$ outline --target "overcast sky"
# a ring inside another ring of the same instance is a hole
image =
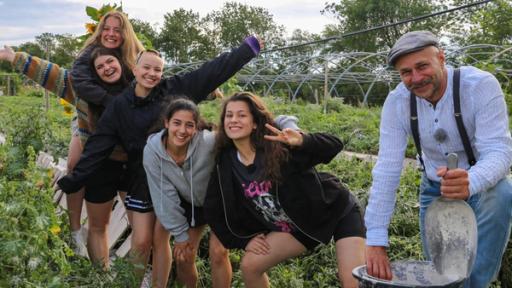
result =
[[[98,8],[105,3],[118,4],[122,1],[78,0],[0,0],[0,45],[16,45],[29,41],[34,41],[36,36],[46,32],[57,34],[69,33],[75,35],[81,35],[85,33],[84,24],[90,20],[85,11],[85,6],[92,6]],[[304,30],[315,33],[321,32],[324,26],[329,23],[335,23],[334,17],[320,14],[326,0],[240,0],[235,2],[267,8],[273,16],[277,24],[284,25],[289,33],[298,28]],[[154,25],[163,24],[164,14],[179,8],[191,9],[203,16],[213,10],[219,10],[226,1],[218,0],[123,0],[123,9],[130,17],[146,21]]]

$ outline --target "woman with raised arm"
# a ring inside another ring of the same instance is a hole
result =
[[[247,92],[240,92],[227,99],[222,109],[217,142],[217,164],[210,181],[204,205],[206,219],[215,234],[227,249],[244,249],[245,253],[241,261],[242,278],[246,287],[270,287],[266,271],[285,260],[295,257],[323,243],[328,243],[334,237],[340,279],[344,287],[357,287],[357,282],[351,275],[352,268],[364,264],[365,232],[361,210],[351,193],[342,187],[338,179],[331,175],[317,172],[314,168],[316,164],[327,163],[339,153],[343,145],[337,137],[323,133],[304,133],[291,129],[277,129],[270,113],[260,98]]]
[[[204,64],[197,70],[181,75],[176,75],[162,80],[163,62],[158,51],[150,50],[139,53],[133,72],[137,81],[119,97],[115,98],[112,104],[107,107],[98,124],[96,133],[91,136],[84,149],[83,155],[72,174],[61,179],[58,183],[62,190],[71,193],[77,191],[112,150],[116,143],[121,143],[128,155],[128,167],[130,178],[128,194],[125,203],[127,207],[132,213],[132,256],[134,262],[140,264],[140,268],[145,267],[151,250],[153,248],[153,280],[155,285],[165,287],[168,276],[168,270],[166,265],[170,265],[169,233],[165,230],[155,216],[142,160],[143,152],[149,129],[157,123],[161,125],[159,117],[164,106],[179,95],[184,95],[197,103],[204,100],[209,93],[236,73],[259,52],[260,46],[258,39],[252,36],[245,39],[243,44],[229,53],[225,53]],[[140,269],[138,274],[141,278],[145,269]]]
[[[107,236],[106,224],[109,220],[113,200],[118,190],[123,190],[122,171],[122,162],[108,159],[97,174],[93,176],[79,193],[71,194],[66,194],[67,203],[71,226],[74,248],[77,254],[84,255],[88,253],[93,262],[101,262],[103,258],[108,258]],[[78,160],[83,146],[94,130],[98,116],[92,114],[89,104],[76,96],[71,84],[71,77],[68,69],[62,68],[55,64],[23,52],[15,52],[9,47],[5,46],[0,52],[0,60],[9,61],[18,72],[25,75],[69,103],[75,105],[77,112],[77,126],[73,133],[68,154],[68,174],[70,172]],[[119,94],[128,84],[127,76],[121,62],[121,57],[118,50],[111,49],[98,46],[92,51],[90,65],[94,71],[93,76],[101,87],[113,95]],[[80,217],[84,195],[88,204],[89,222],[88,245],[81,239]],[[98,210],[90,209],[91,203],[105,203],[111,209],[103,209],[104,213],[98,213]],[[119,146],[111,155],[111,159],[123,159],[127,157]]]

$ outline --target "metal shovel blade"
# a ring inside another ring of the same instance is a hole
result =
[[[473,211],[469,205],[464,201],[460,200],[448,200],[441,197],[427,208],[425,219],[426,239],[428,252],[436,269],[440,274],[458,276],[462,278],[467,278],[471,272],[476,254],[477,242],[477,228],[476,219]]]
[[[440,274],[454,276],[463,278],[467,278],[471,272],[476,255],[477,241],[477,225],[475,215],[471,207],[464,200],[455,200],[439,197],[427,208],[425,219],[425,232],[428,252],[436,269]],[[454,164],[450,165],[450,157],[449,160],[449,168]]]

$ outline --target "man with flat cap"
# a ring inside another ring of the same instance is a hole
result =
[[[388,64],[398,71],[402,81],[387,97],[383,107],[381,119],[378,160],[372,172],[373,180],[365,216],[367,231],[367,266],[369,275],[390,280],[392,276],[386,250],[388,243],[388,228],[394,208],[408,137],[414,138],[418,153],[418,159],[423,169],[420,191],[420,228],[424,245],[424,217],[426,209],[431,202],[441,195],[448,198],[466,200],[476,214],[478,233],[478,245],[476,259],[470,277],[465,283],[465,287],[488,287],[499,271],[501,260],[509,238],[512,216],[512,181],[508,178],[512,161],[512,144],[507,111],[504,95],[496,78],[489,73],[470,66],[454,69],[445,65],[445,56],[435,35],[427,31],[415,31],[402,35],[388,53]],[[447,155],[451,153],[456,153],[459,159],[458,168],[446,170]]]

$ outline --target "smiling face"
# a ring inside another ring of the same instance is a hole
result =
[[[257,126],[251,113],[249,107],[247,103],[243,101],[230,101],[226,106],[226,110],[224,118],[224,128],[226,136],[234,141],[240,141],[250,139],[250,135]]]
[[[137,86],[149,90],[155,87],[160,81],[162,77],[163,69],[163,60],[158,56],[152,52],[146,51],[140,56],[136,65],[134,69],[133,68],[133,73],[137,82]]]
[[[165,126],[167,130],[168,134],[167,139],[167,146],[174,150],[182,148],[186,148],[190,142],[197,131],[197,126],[195,121],[194,112],[187,110],[178,110],[173,114],[169,120],[165,121]]]
[[[103,82],[111,84],[117,82],[121,77],[122,73],[122,69],[119,60],[115,57],[111,55],[102,55],[97,57],[94,61],[94,67],[98,76]]]
[[[101,32],[101,44],[105,47],[114,49],[119,48],[122,44],[124,39],[123,38],[122,33],[121,20],[114,16],[109,16],[105,21],[103,28]]]
[[[447,82],[447,73],[444,65],[445,57],[443,51],[434,46],[430,46],[422,50],[405,55],[399,58],[394,66],[400,74],[401,79],[406,86],[408,90],[412,92],[417,96],[435,104],[440,100],[446,90]]]

